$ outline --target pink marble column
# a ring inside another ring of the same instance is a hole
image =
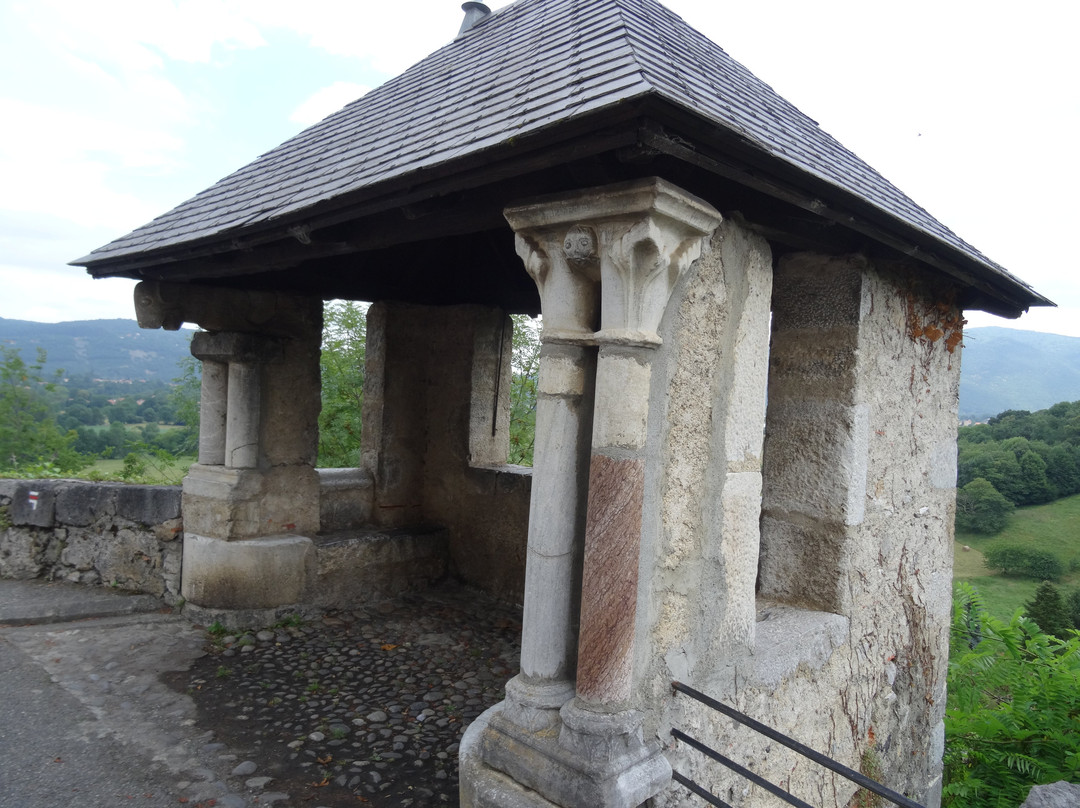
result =
[[[601,231],[601,330],[594,336],[600,346],[594,407],[593,446],[590,471],[577,676],[577,708],[613,714],[629,707],[633,688],[633,653],[648,435],[649,400],[652,392],[652,363],[660,342],[659,325],[678,278],[700,253],[704,239],[720,223],[720,216],[709,205],[660,180],[629,184],[608,198],[612,216],[597,228]]]
[[[590,467],[580,634],[577,675],[577,697],[589,704],[621,704],[631,699],[632,659],[638,578],[638,568],[645,461],[641,458],[617,459],[598,454],[593,456]]]

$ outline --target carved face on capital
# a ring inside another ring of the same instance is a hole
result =
[[[598,257],[596,235],[592,228],[582,225],[574,225],[567,233],[564,239],[564,253],[569,263],[573,265],[582,265],[594,263]]]

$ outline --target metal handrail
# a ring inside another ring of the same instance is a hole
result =
[[[830,758],[762,723],[680,682],[672,682],[673,691],[682,693],[763,735],[791,749],[797,753],[831,770],[871,792],[887,799],[903,808],[923,808],[925,807],[871,779],[865,775]],[[677,729],[672,729],[672,735],[766,789],[790,804],[807,808],[812,807],[718,753]],[[680,775],[675,779],[683,784],[684,777]]]

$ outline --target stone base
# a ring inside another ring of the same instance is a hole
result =
[[[461,808],[558,808],[555,804],[504,774],[488,766],[483,762],[481,752],[483,737],[487,733],[491,718],[501,713],[504,706],[500,703],[489,709],[472,722],[463,735],[459,749],[459,792]]]
[[[420,527],[412,529],[383,530],[355,529],[314,537],[317,563],[316,582],[305,600],[322,607],[343,608],[397,596],[405,592],[426,588],[445,576],[449,566],[449,536],[445,529]]]
[[[475,806],[561,806],[565,808],[635,808],[661,791],[671,780],[671,766],[658,748],[650,748],[641,739],[639,718],[636,714],[596,715],[571,702],[563,707],[561,724],[532,733],[506,719],[502,703],[485,713],[483,729],[478,728],[479,720],[468,731],[473,734],[468,749],[463,739],[460,756],[462,807]]]
[[[257,539],[228,541],[186,532],[184,539],[184,549],[181,593],[185,600],[198,606],[213,609],[268,609],[303,602],[309,589],[309,578],[315,575],[315,549],[312,540],[304,536],[288,535],[270,536]]]
[[[289,604],[267,609],[233,609],[207,608],[186,601],[182,608],[182,614],[188,620],[196,625],[209,626],[216,623],[231,631],[238,631],[261,627],[273,626],[286,619],[298,616],[305,621],[311,621],[321,616],[323,610],[307,604]]]
[[[196,534],[230,540],[245,540],[271,535],[291,534],[314,535],[320,530],[320,478],[313,467],[302,465],[285,465],[261,469],[193,464],[183,482],[182,510],[186,530]]]

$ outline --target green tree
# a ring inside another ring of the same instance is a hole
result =
[[[1073,628],[1080,630],[1080,588],[1072,590],[1066,598],[1066,609],[1070,619]]]
[[[956,502],[956,525],[958,529],[983,534],[991,535],[1001,531],[1007,523],[1009,514],[1014,510],[1014,505],[987,480],[981,477],[973,480],[958,490]]]
[[[46,358],[45,351],[39,348],[35,362],[28,364],[23,360],[18,349],[0,346],[0,469],[13,471],[41,464],[51,464],[63,472],[77,470],[86,466],[88,461],[72,448],[78,435],[73,431],[64,432],[57,425],[47,395],[55,390],[55,381],[46,381],[41,375]]]
[[[108,416],[110,423],[116,423],[135,424],[142,420],[138,413],[138,406],[135,400],[130,397],[126,397],[115,402],[108,411]]]
[[[1053,635],[1064,639],[1073,626],[1064,599],[1057,588],[1048,581],[1044,581],[1037,589],[1032,600],[1025,602],[1025,606],[1027,617],[1035,622],[1044,633]]]
[[[320,365],[321,375],[322,407],[319,418],[318,465],[322,467],[354,467],[360,465],[361,416],[366,346],[366,324],[367,304],[350,301],[335,300],[324,304],[324,327]]]
[[[1014,504],[1038,504],[1048,502],[1054,499],[1054,492],[1047,476],[1047,465],[1045,461],[1036,451],[1028,450],[1023,453],[1019,459],[1020,474],[1024,493],[1021,501]]]
[[[535,440],[536,397],[540,358],[539,321],[526,315],[512,315],[513,327],[513,349],[510,397],[509,448],[508,463],[528,466],[532,465]]]
[[[182,375],[173,379],[174,385],[168,395],[168,399],[174,422],[183,426],[180,439],[174,438],[174,451],[178,456],[197,454],[200,418],[201,378],[201,363],[193,356],[188,355],[176,363]]]

